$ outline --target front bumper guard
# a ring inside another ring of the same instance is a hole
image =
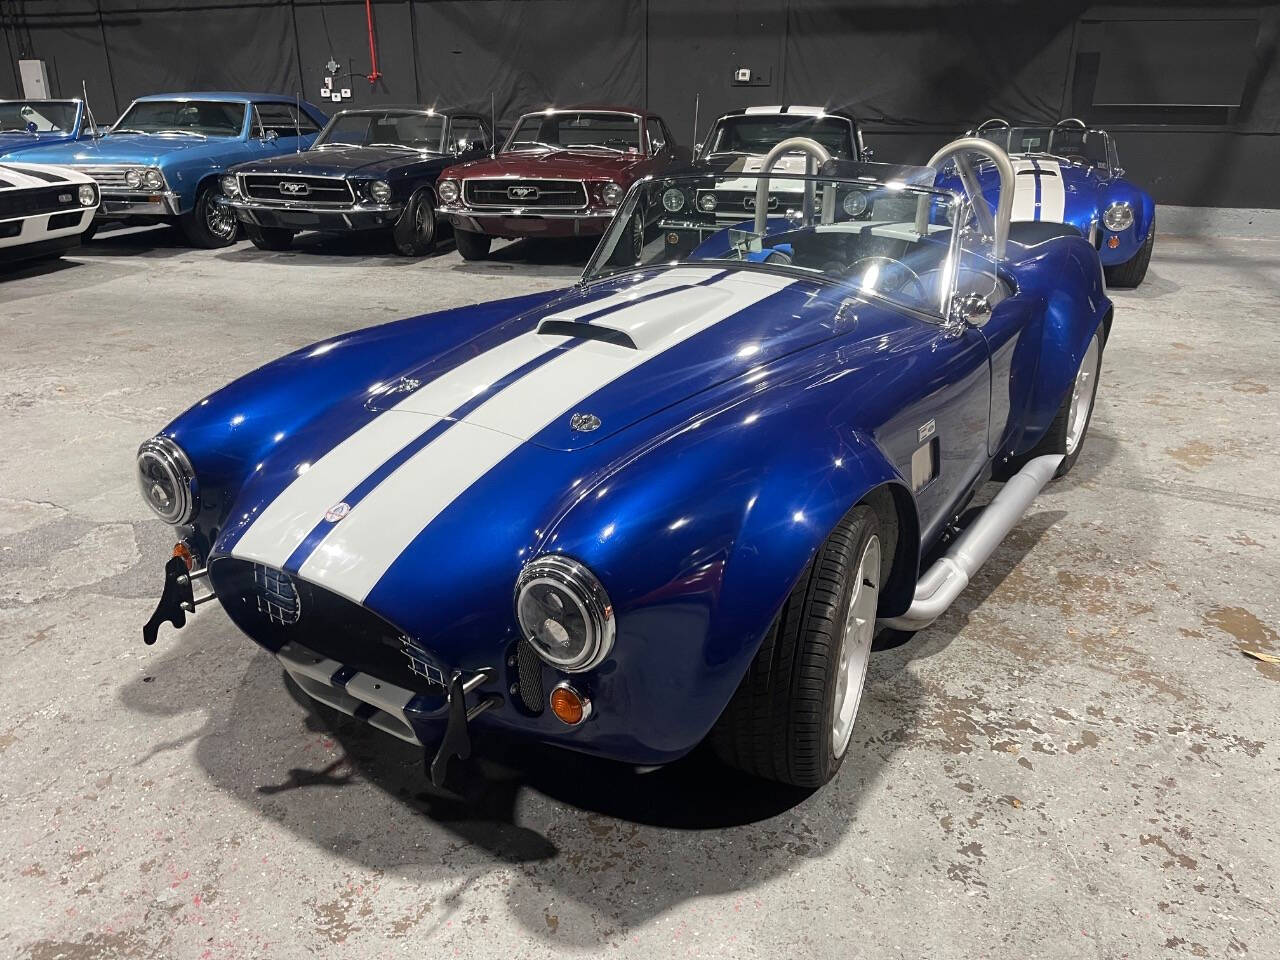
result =
[[[274,653],[284,668],[309,697],[406,741],[427,749],[427,771],[435,787],[443,787],[451,759],[468,759],[471,754],[470,721],[503,701],[501,694],[480,692],[481,687],[497,678],[497,670],[486,666],[467,676],[455,669],[442,695],[420,694],[353,669],[295,643],[287,643]],[[158,605],[143,629],[143,642],[150,646],[156,642],[160,625],[167,622],[180,630],[198,606],[216,598],[216,592],[195,596],[192,582],[209,577],[207,568],[189,571],[183,558],[174,555],[165,565],[165,582]],[[443,733],[433,753],[419,737],[414,723],[437,724],[444,721]]]

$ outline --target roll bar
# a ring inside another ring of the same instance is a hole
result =
[[[801,152],[807,155],[806,176],[813,176],[817,165],[826,164],[831,158],[830,153],[817,141],[804,137],[791,137],[780,142],[772,148],[763,161],[757,184],[755,202],[755,215],[753,231],[757,236],[763,236],[767,230],[769,174],[780,158],[787,153]],[[805,180],[804,213],[806,223],[812,218],[815,186],[813,180]],[[823,222],[830,222],[834,217],[835,190],[825,190],[822,215]]]
[[[1081,119],[1073,117],[1067,117],[1059,120],[1055,125],[1055,127],[1061,127],[1070,124],[1075,124],[1081,129],[1087,129],[1087,125]]]
[[[990,126],[998,125],[1004,128],[1010,128],[1011,126],[1008,120],[998,117],[993,117],[984,121],[976,128],[975,133],[980,133]]]
[[[998,261],[1005,257],[1015,184],[1014,168],[1006,152],[993,142],[979,137],[965,137],[950,142],[937,151],[927,164],[938,171],[947,160],[954,159],[965,191],[970,200],[983,235],[991,238],[993,245],[993,256]],[[980,184],[969,158],[969,153],[978,153],[993,161],[1000,180],[997,208],[994,217],[983,197]],[[923,234],[927,230],[929,213],[929,198],[922,195],[917,208],[917,231]]]

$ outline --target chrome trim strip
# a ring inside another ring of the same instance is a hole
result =
[[[582,219],[613,218],[618,208],[596,209],[587,208],[576,211],[560,211],[544,208],[516,208],[508,210],[483,210],[467,207],[443,207],[440,212],[448,216],[464,216],[478,218],[508,217],[530,219]]]
[[[380,213],[395,213],[404,208],[402,204],[328,205],[324,204],[311,204],[300,201],[268,201],[255,198],[250,203],[243,200],[235,200],[223,197],[221,202],[237,210],[257,210],[343,214]]]

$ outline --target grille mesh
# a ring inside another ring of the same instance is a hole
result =
[[[479,207],[513,207],[526,208],[537,207],[574,209],[585,207],[587,203],[585,185],[580,181],[533,179],[469,179],[464,182],[465,200],[471,205]]]
[[[542,661],[527,640],[521,639],[517,645],[518,694],[522,704],[527,711],[533,714],[540,714],[543,709],[544,693],[542,679]]]
[[[301,606],[297,592],[290,578],[284,572],[255,563],[254,568],[254,581],[257,588],[257,608],[270,622],[282,625],[292,625],[300,619]]]
[[[281,174],[242,174],[241,178],[245,193],[249,198],[272,201],[350,205],[354,200],[350,182],[344,178],[338,178]],[[292,189],[285,189],[284,184],[292,185]]]

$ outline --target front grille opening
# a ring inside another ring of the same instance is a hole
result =
[[[543,662],[527,639],[521,639],[515,644],[516,674],[515,684],[517,688],[516,698],[519,706],[528,714],[536,716],[543,712],[545,697],[543,681]]]
[[[251,638],[274,653],[291,641],[356,671],[418,693],[441,694],[451,670],[402,631],[366,607],[301,579],[293,579],[282,571],[236,558],[222,557],[213,561],[209,573],[217,596],[235,624]]]

